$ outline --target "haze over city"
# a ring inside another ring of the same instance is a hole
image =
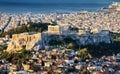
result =
[[[120,26],[120,1],[118,0],[0,0],[0,74],[120,74]]]

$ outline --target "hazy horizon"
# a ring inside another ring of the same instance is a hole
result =
[[[112,0],[0,0],[0,12],[13,13],[31,12],[36,13],[41,13],[56,12],[67,12],[78,11],[82,10],[95,11],[99,9],[99,8],[106,7],[112,2],[114,1]]]
[[[120,1],[118,0],[0,0],[0,2],[9,3],[109,3],[115,1]]]

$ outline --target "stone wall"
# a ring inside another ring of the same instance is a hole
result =
[[[41,40],[41,33],[23,33],[19,34],[16,34],[12,35],[12,37],[11,41],[8,45],[7,51],[17,51],[23,48],[26,48],[26,50],[31,50],[34,46],[35,44]]]
[[[47,45],[49,46],[49,44],[48,44],[51,39],[54,39],[53,35],[56,36],[60,36],[57,38],[61,38],[68,37],[72,38],[72,39],[77,41],[77,44],[82,45],[93,44],[97,44],[101,42],[107,43],[111,43],[112,41],[112,39],[109,34],[109,31],[102,31],[98,33],[88,34],[87,34],[82,30],[80,30],[80,33],[76,34],[59,34],[61,35],[46,33],[42,34],[42,40],[44,45],[42,46]]]
[[[62,41],[62,38],[67,37],[71,37],[72,39],[77,41],[77,44],[81,45],[92,44],[96,44],[101,42],[110,43],[111,43],[112,40],[109,34],[109,33],[110,32],[105,30],[97,33],[90,34],[86,34],[83,30],[78,31],[81,33],[75,34],[68,34],[70,33],[66,34],[61,34],[63,33],[59,34],[54,32],[59,32],[59,26],[49,26],[48,31],[50,32],[41,33],[43,34],[39,33],[29,33],[15,34],[13,35],[11,41],[8,45],[7,51],[13,51],[11,50],[15,51],[19,50],[23,48],[26,48],[26,50],[30,50],[35,48],[35,49],[39,50],[38,49],[45,46],[49,46],[49,41],[52,39],[54,39],[53,35],[54,36],[60,36],[56,38],[60,38]],[[48,33],[51,32],[53,33]]]
[[[41,39],[41,33],[33,34],[25,33],[21,33],[23,34],[16,34],[12,35],[12,40],[23,39],[28,42],[29,41],[31,41],[33,39]]]
[[[60,31],[60,27],[58,26],[48,26],[48,32],[51,33],[59,33]]]

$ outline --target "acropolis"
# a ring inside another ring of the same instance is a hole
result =
[[[23,48],[25,48],[27,50],[32,49],[30,48],[34,47],[35,43],[39,41],[40,39],[41,41],[41,33],[24,33],[20,34],[16,34],[12,35],[12,39],[8,46],[7,51],[12,51],[17,50],[17,51]]]

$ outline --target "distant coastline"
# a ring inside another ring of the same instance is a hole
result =
[[[103,4],[99,3],[100,4],[96,3],[91,4],[90,2],[90,4],[86,3],[59,3],[61,4],[55,3],[48,3],[50,4],[41,3],[31,4],[33,3],[27,4],[29,3],[25,4],[27,3],[0,3],[0,13],[19,13],[17,14],[21,13],[19,14],[24,13],[30,13],[28,12],[33,13],[55,13],[53,12],[58,13],[64,13],[68,12],[66,13],[80,11],[84,10],[89,11],[96,11],[101,8],[103,7],[107,7],[109,4],[110,3],[106,4],[107,3]]]

